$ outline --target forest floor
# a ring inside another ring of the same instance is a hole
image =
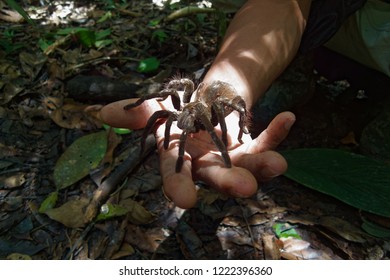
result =
[[[36,24],[29,23],[2,7],[0,47],[0,204],[0,258],[17,259],[269,259],[390,259],[390,243],[388,239],[370,236],[361,228],[362,220],[368,217],[389,227],[388,219],[363,212],[334,198],[310,189],[282,176],[260,185],[257,194],[247,199],[228,198],[199,182],[199,200],[195,208],[185,210],[175,207],[162,193],[157,154],[153,147],[143,159],[138,158],[140,130],[126,134],[104,133],[109,136],[104,161],[112,164],[110,168],[97,167],[66,186],[55,174],[59,159],[77,139],[105,130],[96,115],[101,105],[116,100],[133,97],[159,87],[175,75],[184,75],[199,81],[215,57],[223,29],[230,19],[230,14],[192,13],[167,21],[166,17],[182,6],[159,7],[148,1],[123,1],[115,7],[98,0],[93,6],[86,1],[52,1],[46,6],[39,6],[39,1],[22,1]],[[308,147],[344,148],[357,153],[368,152],[360,146],[361,131],[385,109],[384,94],[389,85],[388,79],[373,71],[356,64],[322,48],[313,57],[316,69],[306,102],[293,107],[297,120],[288,138],[280,145],[279,150]],[[102,186],[100,178],[118,173],[112,186]],[[88,143],[78,153],[81,158],[93,144]],[[75,165],[72,173],[84,172],[82,167]],[[96,95],[91,94],[91,84],[97,85]]]

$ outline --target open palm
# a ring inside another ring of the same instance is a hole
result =
[[[253,139],[248,135],[244,135],[242,144],[237,141],[238,129],[238,115],[232,113],[226,119],[229,143],[228,148],[230,157],[233,164],[232,168],[226,168],[219,152],[212,141],[210,135],[205,131],[201,131],[188,137],[185,148],[184,163],[180,173],[175,172],[176,161],[178,157],[179,141],[181,130],[174,125],[171,129],[171,137],[168,149],[163,148],[165,127],[164,123],[155,132],[160,159],[160,167],[165,193],[178,207],[189,208],[195,205],[197,196],[194,180],[200,180],[221,191],[236,197],[248,197],[255,193],[260,181],[268,180],[285,172],[287,165],[283,157],[279,154],[273,151],[287,135],[291,126],[295,120],[295,116],[289,112],[285,112],[278,115],[271,123],[257,138]],[[154,100],[148,100],[141,105],[128,111],[123,110],[123,106],[136,101],[135,100],[123,100],[106,105],[101,112],[102,120],[108,124],[117,127],[125,127],[133,129],[139,129],[144,127],[148,119],[155,111],[163,109],[172,110],[172,106],[168,101],[158,102]]]

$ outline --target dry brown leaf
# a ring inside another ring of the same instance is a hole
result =
[[[102,127],[102,122],[96,117],[99,113],[102,106],[100,105],[90,106],[78,103],[75,102],[69,99],[64,100],[64,102],[58,98],[52,97],[43,97],[42,102],[48,112],[50,117],[58,126],[69,129],[77,129],[90,130]]]
[[[318,223],[335,233],[339,235],[347,240],[360,243],[363,243],[367,241],[366,237],[368,236],[364,231],[348,222],[348,221],[339,218],[337,217],[325,216],[319,218],[319,222]]]
[[[267,233],[262,234],[262,240],[263,244],[265,259],[268,260],[279,260],[281,255],[280,253],[281,245],[279,241],[275,236],[275,235]]]
[[[142,224],[146,224],[152,222],[155,216],[150,212],[145,209],[141,204],[137,202],[132,199],[129,198],[124,200],[120,201],[119,205],[127,209],[129,212],[127,215],[128,219],[131,223],[139,225]]]
[[[340,140],[341,143],[345,145],[350,145],[357,146],[359,145],[357,141],[356,142],[355,133],[352,131],[350,131],[345,137]]]
[[[12,99],[24,90],[25,89],[21,86],[14,83],[8,82],[10,83],[5,84],[2,94],[0,96],[0,104],[5,104],[12,100]]]
[[[31,81],[34,80],[45,64],[47,60],[47,56],[39,52],[38,53],[22,52],[19,55],[19,60],[21,64],[23,70],[27,75]]]
[[[86,223],[84,219],[84,208],[89,204],[89,199],[83,198],[77,200],[72,200],[65,203],[61,206],[57,208],[48,209],[45,213],[52,219],[57,221],[63,224],[68,227],[72,228],[76,228],[83,227]]]
[[[20,172],[10,176],[1,176],[0,179],[0,187],[3,186],[6,188],[14,188],[19,187],[25,183],[26,182],[25,173],[21,172]]]
[[[135,251],[134,247],[126,242],[124,243],[123,243],[119,251],[112,256],[111,259],[117,259],[128,256],[132,255],[136,252]]]
[[[309,242],[295,238],[289,237],[287,238],[283,238],[279,239],[283,242],[283,248],[281,252],[281,256],[286,259],[294,260],[298,259],[307,260],[312,260],[319,259],[323,260],[332,258],[323,251],[314,249],[311,247]]]
[[[235,245],[247,245],[252,246],[253,242],[249,235],[246,233],[240,228],[223,228],[225,229],[218,230],[217,235],[221,243],[223,250],[226,250],[231,248]]]
[[[109,175],[112,170],[113,166],[114,158],[114,151],[117,146],[121,143],[122,138],[118,135],[115,133],[113,129],[110,129],[108,134],[108,138],[107,149],[105,155],[100,164],[102,166],[106,167],[102,172],[101,177],[103,178]]]
[[[207,205],[210,205],[219,199],[225,200],[229,197],[227,195],[220,192],[215,191],[211,189],[211,190],[203,188],[200,188],[198,192],[198,196],[199,200]]]
[[[143,229],[138,226],[132,224],[128,224],[126,233],[125,237],[125,241],[141,250],[147,251],[152,253],[155,252],[160,245],[162,241],[166,238],[165,234],[162,228],[157,228]]]

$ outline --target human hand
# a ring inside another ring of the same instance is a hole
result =
[[[160,157],[160,168],[165,194],[180,208],[191,208],[196,204],[197,196],[194,180],[200,180],[220,191],[236,197],[249,197],[255,193],[259,182],[268,180],[284,173],[287,168],[287,163],[281,155],[273,151],[287,135],[296,118],[290,111],[279,114],[257,138],[253,139],[248,135],[243,136],[243,143],[237,141],[238,129],[238,115],[233,111],[226,119],[228,134],[228,149],[232,164],[232,168],[226,168],[219,152],[207,131],[200,131],[187,138],[184,163],[180,173],[175,173],[175,167],[178,156],[179,141],[181,130],[172,124],[169,148],[165,150],[163,146],[165,126],[164,124],[157,128],[156,133],[157,146]],[[136,99],[119,101],[106,105],[101,111],[101,117],[104,122],[115,127],[125,127],[133,129],[143,128],[149,118],[155,111],[163,109],[169,110],[173,109],[169,99],[159,102],[155,100],[147,100],[139,106],[126,111],[122,108],[126,105],[135,102]],[[218,126],[216,130],[220,137]]]

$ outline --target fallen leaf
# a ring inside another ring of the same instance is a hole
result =
[[[279,260],[281,255],[280,252],[281,247],[281,243],[273,234],[265,233],[262,236],[262,240],[263,244],[265,259],[268,260]]]
[[[54,208],[55,204],[57,203],[58,197],[58,192],[56,191],[51,193],[50,193],[43,202],[42,202],[38,211],[40,213],[44,213],[48,210]]]
[[[58,160],[55,166],[54,173],[54,179],[57,189],[63,189],[73,184],[89,174],[92,169],[96,168],[105,155],[107,144],[107,134],[104,130],[96,133],[89,134],[79,138],[68,147]]]
[[[111,218],[125,215],[129,210],[124,207],[119,205],[115,205],[110,203],[106,203],[101,206],[100,212],[96,218],[96,221],[101,221],[106,220]]]
[[[3,188],[14,188],[22,186],[26,181],[25,174],[25,173],[20,172],[10,176],[1,176],[0,179],[0,187],[3,186],[5,187]]]
[[[121,200],[119,204],[123,207],[128,210],[128,220],[132,223],[137,225],[150,223],[154,219],[154,215],[143,207],[140,203],[137,202],[132,199],[128,198],[129,199]]]
[[[339,218],[337,217],[325,216],[319,218],[319,222],[318,223],[323,226],[335,233],[336,233],[347,240],[359,243],[363,243],[367,241],[367,234],[366,234],[359,228],[353,225],[347,221]]]
[[[22,52],[19,54],[19,58],[23,71],[27,74],[30,79],[30,80],[34,80],[38,74],[41,70],[43,66],[46,62],[47,60],[47,56],[41,53],[33,53],[35,54],[28,52]]]
[[[53,100],[58,98],[48,97],[44,97],[42,101],[46,108],[50,118],[59,126],[64,128],[71,129],[77,129],[90,130],[102,127],[102,123],[98,117],[100,110],[102,106],[100,105],[91,106],[80,104],[68,99],[67,98],[62,105],[62,100],[58,101],[57,99],[55,105]]]
[[[6,259],[9,260],[32,260],[32,259],[29,255],[17,253],[13,253],[9,255],[8,255]]]
[[[143,251],[154,253],[166,237],[163,228],[156,228],[144,229],[136,225],[128,223],[126,230],[125,241]]]
[[[126,241],[121,247],[119,251],[114,254],[111,258],[112,259],[117,259],[128,256],[132,255],[136,252],[135,251],[134,247],[129,244]]]
[[[68,201],[59,207],[46,210],[45,214],[49,216],[52,219],[56,221],[61,223],[70,228],[77,228],[85,226],[84,213],[84,208],[89,204],[89,200],[85,198],[80,198],[82,199]]]
[[[347,135],[340,140],[341,143],[345,145],[349,145],[358,146],[358,142],[356,141],[355,134],[353,131],[350,131]]]

